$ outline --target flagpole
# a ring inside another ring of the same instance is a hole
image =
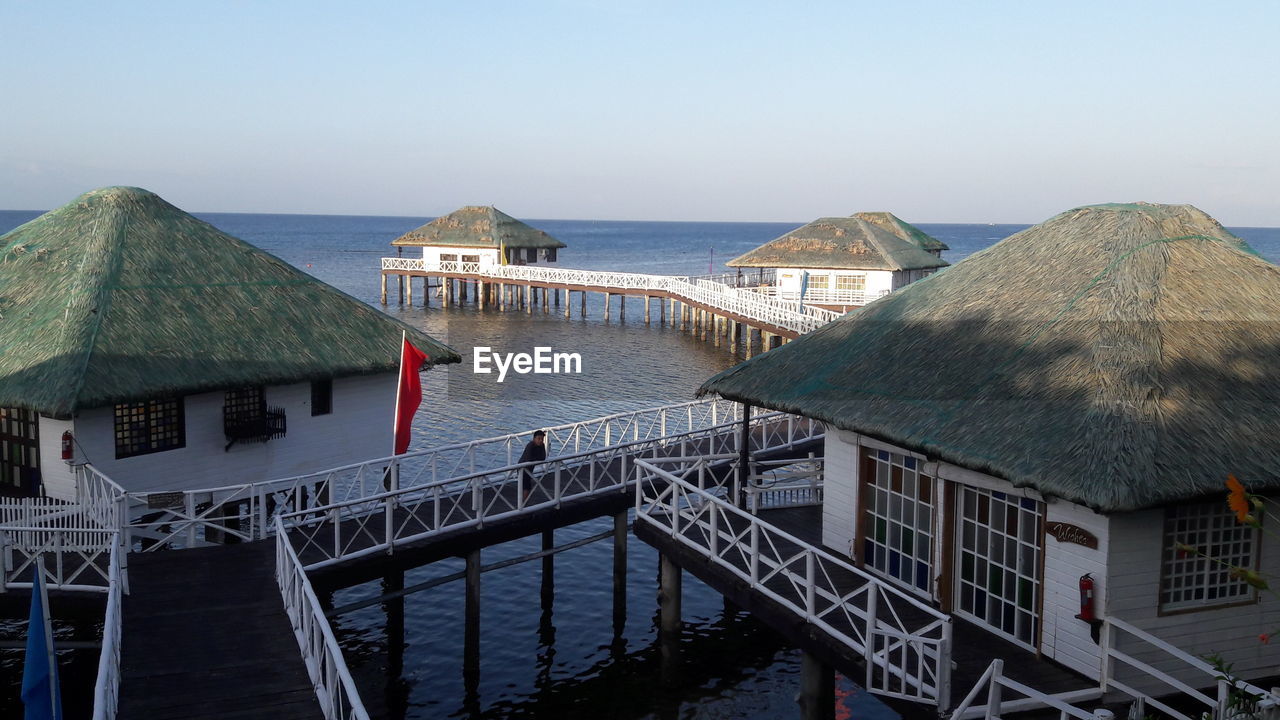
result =
[[[56,655],[53,644],[51,614],[48,599],[47,584],[44,580],[45,572],[44,557],[41,553],[37,558],[37,566],[36,570],[39,580],[39,588],[43,610],[44,627],[42,629],[45,636],[45,641],[50,678],[51,707],[55,718],[61,718],[59,698],[59,682],[56,665]]]

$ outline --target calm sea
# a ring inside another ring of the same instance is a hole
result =
[[[342,615],[335,627],[367,704],[380,715],[393,718],[770,718],[794,716],[800,661],[798,652],[746,614],[727,608],[718,594],[689,577],[684,587],[683,671],[675,682],[660,683],[656,625],[657,557],[652,549],[632,538],[628,579],[628,613],[625,628],[614,634],[611,606],[611,547],[595,542],[556,557],[554,603],[548,611],[540,607],[540,563],[523,563],[482,576],[481,663],[477,681],[463,679],[463,593],[456,581],[408,596],[404,634],[390,633],[383,605]],[[631,301],[625,322],[603,322],[600,297],[591,296],[588,320],[559,314],[478,312],[473,306],[451,309],[390,306],[385,311],[449,343],[464,355],[465,363],[425,374],[426,399],[414,425],[416,446],[449,443],[690,399],[700,381],[738,361],[731,353],[666,327],[644,326],[639,301]],[[724,262],[802,223],[671,223],[545,220],[529,222],[564,241],[561,266],[673,274],[725,272]],[[378,306],[380,257],[394,254],[389,241],[427,218],[222,214],[197,214],[202,218],[366,302]],[[450,374],[469,373],[470,349],[483,344],[502,352],[529,351],[538,344],[583,355],[582,376],[527,375],[498,392],[473,382],[449,382]],[[954,262],[1022,229],[1024,225],[920,225],[953,248],[943,257]],[[22,652],[0,648],[0,717],[15,714]],[[845,717],[892,718],[892,712],[843,679],[839,685]],[[1234,228],[1272,263],[1280,259],[1280,228]],[[69,651],[63,661],[77,684],[91,683],[97,656],[90,651]],[[486,549],[485,564],[537,550],[537,538]],[[406,586],[460,570],[462,561],[445,561],[408,572]],[[383,593],[380,582],[334,591],[331,601],[338,606]],[[610,523],[605,519],[557,531],[558,544],[606,530]],[[0,210],[0,234],[39,214]],[[0,640],[22,639],[24,621],[0,621]],[[91,623],[59,628],[61,638],[92,636]],[[403,670],[397,672],[389,648],[403,641]]]

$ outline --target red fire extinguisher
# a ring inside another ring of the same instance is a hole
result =
[[[1076,617],[1085,621],[1093,621],[1096,619],[1094,602],[1094,581],[1090,574],[1085,574],[1079,578],[1080,606],[1080,612]]]
[[[61,440],[61,456],[62,460],[69,461],[73,459],[73,434],[69,431],[64,431]]]

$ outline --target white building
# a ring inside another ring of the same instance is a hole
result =
[[[1274,579],[1280,571],[1280,539],[1239,521],[1227,505],[1225,481],[1231,473],[1260,495],[1280,491],[1280,269],[1253,254],[1213,219],[1191,206],[1131,204],[1078,208],[1007,239],[941,274],[717,376],[703,387],[727,398],[810,416],[828,424],[822,527],[824,545],[964,620],[1098,681],[1105,670],[1097,628],[1104,617],[1122,620],[1196,657],[1219,653],[1244,678],[1274,675],[1280,667],[1280,647],[1259,640],[1280,625],[1280,599],[1246,581],[1252,571]],[[1202,686],[1212,678],[1172,662],[1168,653],[1132,635],[1110,640],[1132,657]],[[1115,660],[1112,678],[1150,684],[1150,674]],[[1081,600],[1091,584],[1092,602]]]
[[[320,470],[390,453],[401,334],[429,355],[428,365],[460,361],[458,355],[440,343],[140,189],[115,187],[93,191],[0,237],[0,444],[0,495],[74,497],[71,463],[89,463],[130,491],[177,490],[245,483]]]
[[[474,273],[478,267],[506,264],[517,265],[556,262],[558,250],[565,247],[562,242],[490,206],[467,206],[430,222],[399,237],[392,244],[397,247],[422,247],[423,261],[429,268],[438,267],[449,272]]]
[[[939,255],[947,246],[889,213],[858,213],[854,216],[821,218],[786,234],[728,262],[728,266],[743,268],[775,268],[776,286],[760,289],[785,299],[842,311],[866,304],[948,265]]]

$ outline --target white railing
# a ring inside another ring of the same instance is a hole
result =
[[[276,574],[286,611],[291,623],[312,683],[326,720],[368,720],[368,716],[334,634],[303,567],[277,517],[276,550]]]
[[[890,290],[882,290],[878,292],[871,292],[852,290],[837,290],[818,288],[808,288],[805,293],[803,299],[805,303],[812,303],[838,305],[863,305],[890,294]],[[799,303],[801,299],[798,289],[783,289],[777,286],[751,287],[751,291],[781,301],[792,303]]]
[[[686,277],[687,280],[706,280],[737,288],[743,288],[773,285],[776,281],[776,269],[770,268],[759,269],[752,268],[736,272],[732,272],[691,276]]]
[[[1148,705],[1178,720],[1198,720],[1204,714],[1216,720],[1229,720],[1242,712],[1229,706],[1233,690],[1251,696],[1259,702],[1263,710],[1274,711],[1280,700],[1267,691],[1241,680],[1227,677],[1208,663],[1123,620],[1109,616],[1102,621],[1101,640],[1103,656],[1102,689],[1118,690],[1132,697],[1144,713]],[[1131,654],[1118,649],[1122,636],[1138,643],[1144,652],[1157,651],[1162,661],[1173,660],[1179,667],[1175,672],[1185,677],[1200,677],[1204,684],[1216,686],[1216,694],[1210,695],[1197,689],[1195,681],[1187,682]],[[1158,694],[1165,697],[1176,694],[1187,696],[1203,706],[1202,713],[1186,714],[1153,697]],[[1148,681],[1153,681],[1160,691],[1145,691],[1117,678],[1124,669],[1136,670]]]
[[[99,528],[82,528],[72,529],[41,527],[9,527],[0,528],[0,592],[13,588],[31,589],[33,585],[30,576],[40,568],[36,558],[45,556],[43,581],[48,588],[70,591],[109,592],[109,563],[112,550],[119,541],[119,531]]]
[[[309,557],[307,569],[319,568],[383,552],[448,531],[478,526],[538,509],[557,507],[566,501],[612,492],[626,492],[634,481],[632,468],[638,457],[681,457],[711,453],[737,453],[741,425],[736,422],[682,434],[629,442],[599,450],[564,456],[542,463],[527,473],[528,465],[515,465],[377,494],[280,516],[284,526],[290,528],[300,554]],[[824,428],[817,421],[776,413],[752,417],[751,449],[753,453],[782,449],[823,436]]]
[[[506,280],[622,290],[648,291],[654,293],[667,293],[682,299],[769,325],[801,334],[806,333],[838,317],[840,313],[809,307],[802,307],[797,303],[769,296],[751,287],[731,285],[711,280],[697,278],[521,265],[486,265],[446,261],[429,263],[421,259],[399,258],[383,258],[383,269],[458,274],[472,274],[499,282]]]
[[[824,472],[824,458],[810,453],[807,459],[799,460],[757,461],[752,463],[752,468],[759,471],[751,475],[743,490],[747,499],[747,510],[754,514],[761,510],[821,505],[823,498]]]
[[[93,720],[113,720],[117,714],[120,678],[122,623],[123,569],[122,558],[124,551],[119,540],[113,540],[109,561],[108,596],[104,620],[102,642],[94,691]]]
[[[987,720],[1000,720],[1002,714],[1047,707],[1059,710],[1059,720],[1074,718],[1078,720],[1102,720],[1112,718],[1111,713],[1085,710],[1069,703],[1079,701],[1101,698],[1101,689],[1094,688],[1055,695],[1049,695],[1004,676],[1002,659],[995,659],[963,700],[951,712],[950,720],[968,720],[981,717]],[[1021,699],[1006,700],[1003,694],[1006,689],[1023,695]],[[977,706],[973,705],[984,688],[986,689],[986,704]]]
[[[0,498],[0,527],[7,526],[65,528],[74,528],[91,526],[91,521],[79,505],[58,499],[34,497],[35,498]]]
[[[705,487],[707,458],[637,459],[636,522],[649,524],[733,575],[865,658],[866,674],[864,686],[873,693],[946,707],[950,702],[951,618],[919,600],[818,547],[809,544],[722,500],[720,487]],[[659,466],[672,462],[680,466],[675,473]],[[855,589],[847,590],[850,576],[861,582]],[[915,624],[903,619],[909,613],[919,618]],[[696,472],[698,484],[688,481]]]
[[[520,432],[409,452],[305,475],[262,482],[175,492],[129,493],[130,532],[139,550],[208,546],[232,537],[247,541],[265,537],[273,531],[275,516],[310,510],[336,502],[361,499],[388,490],[394,473],[395,487],[400,489],[448,480],[488,469],[514,465],[534,430]],[[739,404],[714,397],[706,399],[621,413],[545,428],[548,460],[634,442],[678,435],[722,424],[739,416]]]

